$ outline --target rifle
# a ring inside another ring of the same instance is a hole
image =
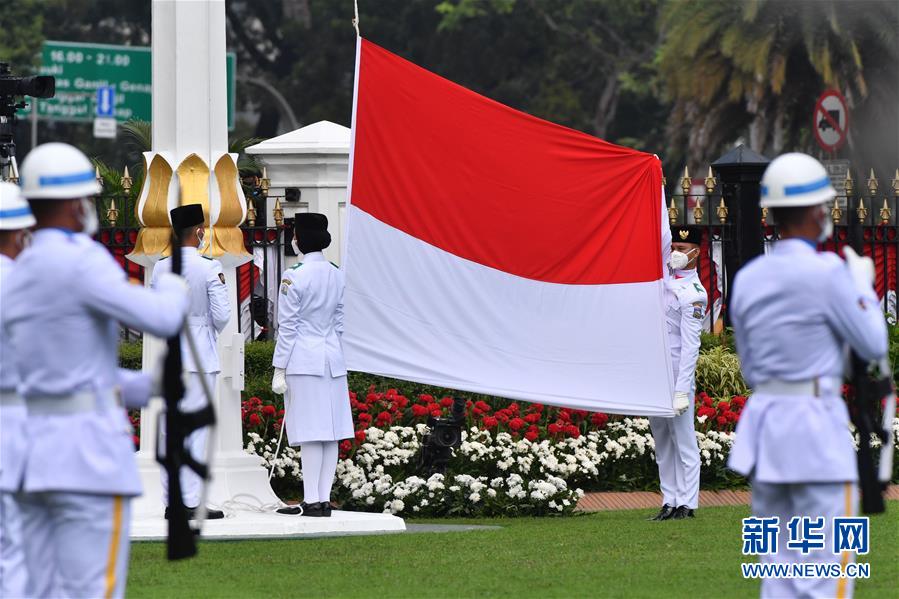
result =
[[[859,445],[857,457],[863,514],[883,513],[886,509],[883,494],[891,479],[893,456],[893,442],[892,425],[896,412],[896,395],[893,379],[893,373],[888,356],[875,363],[867,363],[852,350],[850,359],[851,367],[850,382],[854,389],[850,414],[859,435]],[[863,255],[861,223],[855,223],[850,232],[851,245],[859,255]],[[872,435],[878,437],[882,443],[879,464],[879,468],[875,468]],[[881,426],[877,425],[876,411],[882,404],[883,410]]]
[[[213,435],[208,435],[206,464],[197,461],[185,447],[185,441],[193,431],[205,426],[213,427],[216,422],[211,393],[203,377],[199,377],[207,400],[207,405],[199,411],[187,412],[180,409],[179,404],[184,395],[185,389],[182,377],[182,360],[180,335],[176,334],[168,339],[163,371],[163,392],[166,408],[164,413],[166,435],[164,456],[160,451],[162,445],[157,437],[157,447],[156,460],[165,468],[168,478],[168,499],[169,511],[167,545],[167,556],[169,560],[177,560],[191,557],[197,554],[196,538],[200,532],[200,527],[191,527],[188,509],[183,502],[180,479],[181,466],[189,467],[205,481],[200,504],[194,517],[201,523],[206,517],[206,497],[211,470],[210,466],[211,458],[210,451]],[[182,275],[181,233],[172,231],[172,274]],[[197,350],[190,331],[186,326],[181,328],[196,363],[200,363]],[[158,423],[157,430],[162,431]]]

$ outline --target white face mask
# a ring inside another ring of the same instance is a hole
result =
[[[825,206],[822,208],[818,223],[821,229],[821,231],[817,238],[818,243],[823,243],[833,235],[834,228],[832,219],[831,219]]]
[[[676,270],[681,270],[686,268],[692,258],[690,255],[694,252],[698,252],[698,250],[692,250],[688,253],[684,253],[676,250],[673,250],[670,255],[669,262],[671,269]]]
[[[297,256],[302,256],[303,254],[300,250],[296,240],[295,238],[291,240],[291,246],[293,250]]]
[[[95,235],[99,229],[99,221],[96,208],[94,202],[84,197],[81,201],[82,214],[80,216],[80,220],[82,227],[82,231],[81,232],[91,237]]]

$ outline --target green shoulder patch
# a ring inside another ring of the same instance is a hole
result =
[[[289,268],[292,270],[293,270],[297,269],[303,265],[303,263],[301,262],[299,262],[296,264]]]
[[[704,293],[705,292],[701,285],[698,283],[694,282],[693,285],[696,291],[700,293]]]

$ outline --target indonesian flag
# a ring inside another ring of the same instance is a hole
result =
[[[518,112],[427,71],[361,38],[357,47],[347,228],[344,347],[348,368],[411,381],[522,400],[605,412],[648,415],[672,415],[673,385],[665,322],[662,239],[664,205],[660,159]]]

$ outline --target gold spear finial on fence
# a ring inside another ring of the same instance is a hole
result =
[[[282,209],[278,198],[276,198],[275,204],[273,210],[273,216],[275,224],[279,227],[283,226],[284,222],[284,214]]]
[[[267,197],[270,187],[270,181],[267,175],[267,168],[263,166],[262,177],[260,182],[260,186],[262,193],[263,197]]]
[[[853,194],[854,188],[854,182],[851,175],[851,170],[847,169],[846,177],[844,184],[844,192],[847,198]]]
[[[246,215],[247,222],[250,227],[254,227],[256,222],[257,214],[255,207],[255,199],[251,197],[252,198],[248,198],[247,205],[247,217]]]
[[[674,197],[672,197],[670,201],[670,206],[669,204],[668,212],[669,220],[671,225],[675,225],[678,219],[679,214],[678,210],[676,206]]]
[[[684,174],[681,180],[681,187],[683,191],[683,194],[685,197],[689,195],[690,187],[691,189],[692,182],[687,165],[684,169]]]
[[[843,212],[839,204],[839,200],[835,198],[833,207],[831,211],[831,214],[834,225],[839,225],[843,215]]]
[[[878,187],[878,180],[875,178],[873,168],[870,170],[870,175],[867,181],[867,187],[872,197],[877,193]]]
[[[881,221],[881,224],[888,224],[891,219],[891,211],[888,205],[888,202],[885,196],[883,202],[883,207],[880,209],[879,213]]]
[[[859,199],[859,205],[857,209],[857,215],[860,223],[865,223],[868,213],[868,209],[864,207],[864,199],[863,197]]]
[[[709,166],[707,175],[704,181],[707,192],[710,196],[714,191],[717,184],[716,178],[715,178],[713,173],[711,167]]]
[[[110,201],[110,206],[107,210],[106,214],[109,225],[113,227],[117,226],[117,220],[119,215],[119,211],[116,207],[114,198]]]
[[[132,187],[133,183],[132,177],[130,176],[129,171],[127,165],[124,168],[124,172],[120,182],[125,192],[129,193]]]
[[[767,207],[763,207],[761,210],[761,216],[762,226],[767,226],[767,222],[768,214],[769,212]]]
[[[703,219],[704,213],[702,205],[704,199],[701,195],[697,200],[697,203],[693,210],[694,220],[694,224],[701,224]]]
[[[716,212],[717,215],[721,224],[723,224],[726,222],[728,214],[728,209],[722,196]]]

